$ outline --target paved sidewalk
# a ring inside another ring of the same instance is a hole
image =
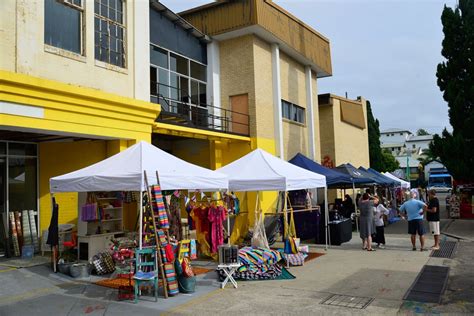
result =
[[[406,222],[399,222],[386,228],[387,248],[371,252],[361,250],[361,243],[357,233],[353,234],[352,241],[341,246],[331,247],[326,253],[322,246],[310,245],[311,251],[324,252],[324,256],[308,262],[303,267],[293,267],[289,269],[297,278],[293,280],[239,282],[239,288],[235,289],[229,286],[225,289],[220,289],[214,272],[199,276],[198,292],[193,295],[181,295],[165,300],[161,297],[157,303],[143,300],[136,304],[129,302],[117,302],[117,291],[51,273],[47,266],[17,269],[0,266],[0,316],[19,315],[132,315],[156,314],[185,315],[228,315],[257,314],[261,315],[310,314],[339,315],[386,315],[428,313],[473,313],[474,255],[473,242],[461,241],[455,259],[429,258],[429,252],[412,251],[409,237],[406,231]],[[449,265],[451,269],[447,292],[440,305],[402,301],[404,296],[422,268],[426,263],[438,265]],[[373,299],[366,309],[359,309],[322,305],[321,301],[334,294]],[[460,224],[446,220],[448,232],[460,227],[467,228],[465,233],[461,228],[458,233],[468,236],[474,221]],[[432,236],[427,236],[427,247],[432,244]]]

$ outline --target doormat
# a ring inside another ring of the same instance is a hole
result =
[[[33,258],[29,259],[23,259],[20,257],[12,258],[8,258],[0,260],[0,266],[2,266],[14,268],[27,268],[42,265],[49,264],[51,261],[51,257],[35,256]]]
[[[430,255],[431,257],[446,258],[453,258],[455,251],[457,247],[457,242],[453,241],[444,241],[440,243],[440,249],[436,250],[433,250]]]
[[[320,304],[334,306],[351,308],[360,309],[364,309],[375,299],[368,297],[363,297],[344,295],[332,294],[321,302]]]
[[[405,295],[404,300],[414,301],[418,302],[429,303],[440,303],[442,296],[445,290],[448,278],[449,272],[449,267],[441,266],[435,266],[425,265],[415,281]]]
[[[322,253],[313,253],[309,252],[311,253],[307,253],[307,257],[305,258],[305,262],[307,262],[315,259],[326,254]]]
[[[282,280],[286,280],[295,279],[296,277],[284,267],[281,267],[282,271],[282,273],[277,277],[273,279],[236,279],[236,281],[263,281]]]
[[[93,283],[100,286],[116,289],[117,289],[121,286],[128,286],[130,285],[129,280],[128,278],[111,278],[107,279],[104,279]],[[193,271],[195,275],[199,275],[209,273],[207,272],[214,271],[215,270],[197,267],[192,267]],[[132,278],[131,283],[132,287],[134,285],[134,281]],[[159,283],[160,287],[162,282],[160,278]]]

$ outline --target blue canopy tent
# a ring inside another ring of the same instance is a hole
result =
[[[390,185],[393,182],[391,181],[386,180],[388,179],[383,178],[376,174],[368,171],[368,170],[361,166],[361,167],[357,168],[365,175],[368,175],[375,180],[377,185],[384,186]]]
[[[295,165],[313,172],[326,176],[327,187],[343,186],[344,185],[352,185],[352,181],[351,177],[346,174],[339,172],[321,165],[302,154],[298,152],[289,162]]]
[[[352,179],[352,183],[356,186],[362,187],[361,186],[373,185],[377,183],[377,181],[372,177],[366,173],[356,168],[352,165],[349,163],[345,163],[347,164],[342,164],[336,167],[336,170],[343,173],[347,175]]]
[[[379,172],[372,168],[368,168],[367,171],[378,176],[380,176],[380,178],[385,180],[387,184],[387,185],[392,186],[397,186],[401,183],[388,177]]]

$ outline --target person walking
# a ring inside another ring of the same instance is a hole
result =
[[[379,202],[377,197],[370,201],[370,197],[368,193],[364,193],[359,201],[360,215],[360,237],[362,240],[363,246],[362,250],[372,251],[376,251],[372,247],[372,236],[375,232],[374,225],[374,205]]]
[[[416,245],[416,236],[418,233],[419,237],[421,246],[420,251],[425,251],[424,245],[425,243],[425,238],[424,236],[425,232],[423,224],[423,217],[424,211],[427,207],[426,204],[416,199],[417,195],[417,189],[410,191],[410,198],[404,203],[400,206],[400,211],[406,213],[408,218],[408,232],[411,236],[412,250],[415,251],[417,250]]]
[[[386,208],[385,207],[381,201],[380,200],[375,209],[374,219],[376,231],[375,235],[374,242],[377,243],[377,247],[381,249],[384,249],[386,243],[384,233],[384,225],[383,215],[389,215],[390,211]]]
[[[439,201],[436,196],[436,192],[433,188],[429,192],[429,201],[427,209],[427,219],[429,223],[429,227],[431,232],[434,237],[434,244],[431,249],[435,250],[439,250],[440,246],[440,218]]]

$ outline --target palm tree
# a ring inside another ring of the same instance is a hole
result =
[[[423,168],[428,164],[433,161],[439,161],[438,157],[434,156],[434,155],[430,148],[426,149],[423,149],[421,154],[419,158],[418,159],[423,167]]]

